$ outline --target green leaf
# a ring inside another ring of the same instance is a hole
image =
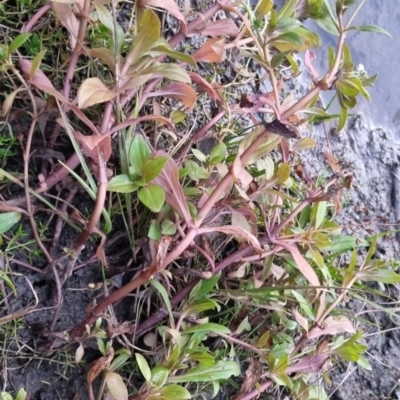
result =
[[[151,9],[146,9],[142,11],[140,20],[139,21],[137,29],[138,33],[133,40],[128,54],[126,57],[126,61],[128,64],[135,65],[139,60],[143,56],[152,49],[153,46],[155,46],[160,38],[161,26],[160,21],[155,12]]]
[[[18,390],[15,400],[25,400],[27,396],[27,392],[25,391],[26,390],[22,388]]]
[[[348,112],[347,108],[343,107],[341,107],[339,119],[339,123],[336,131],[339,132],[343,129],[346,123],[348,115]]]
[[[358,360],[357,361],[358,364],[363,368],[370,371],[372,370],[372,368],[368,360],[365,356],[361,355],[360,355]]]
[[[30,70],[30,78],[32,78],[41,64],[42,60],[48,50],[44,49],[36,55],[32,61],[31,67]]]
[[[292,381],[289,376],[283,373],[279,374],[272,374],[271,377],[278,385],[287,387],[291,390],[293,389],[293,385]]]
[[[158,240],[161,238],[162,234],[161,230],[156,220],[152,220],[149,230],[148,235],[149,238],[153,240]]]
[[[214,164],[221,163],[225,158],[227,154],[227,150],[226,145],[222,142],[220,143],[218,143],[212,150],[210,156],[210,164]]]
[[[151,374],[152,372],[151,382],[152,386],[153,386],[158,389],[162,387],[166,382],[168,378],[169,374],[169,369],[166,367],[162,365],[157,365],[152,369]]]
[[[105,6],[95,1],[93,3],[96,9],[98,17],[101,23],[107,28],[111,31],[114,45],[114,49],[120,50],[124,42],[124,32],[120,25],[114,21],[113,17],[109,11]],[[114,40],[116,35],[117,44]]]
[[[188,54],[177,51],[173,49],[167,41],[163,38],[159,38],[150,51],[145,54],[149,55],[153,57],[157,57],[161,55],[165,55],[176,60],[183,62],[196,68],[197,66],[196,61]]]
[[[209,331],[217,333],[220,332],[220,333],[229,334],[231,333],[230,329],[222,325],[214,323],[204,323],[206,324],[196,325],[194,326],[186,329],[181,333],[184,334],[188,334],[205,331]]]
[[[296,8],[297,0],[287,0],[278,13],[279,19],[281,19],[285,17],[292,17]]]
[[[8,56],[10,55],[25,43],[29,38],[32,34],[30,33],[22,33],[15,37],[15,38],[8,47]]]
[[[365,247],[369,245],[367,241],[358,238],[354,236],[337,236],[331,238],[333,245],[323,250],[336,253],[337,252],[341,254],[350,250],[357,249],[355,248],[361,247]]]
[[[164,219],[161,224],[162,234],[165,235],[173,235],[176,233],[177,229],[177,225],[168,219]]]
[[[167,309],[169,314],[171,326],[173,328],[175,327],[172,313],[172,309],[169,297],[167,291],[163,285],[159,282],[155,280],[151,280],[150,283],[159,293],[160,294]]]
[[[364,32],[371,32],[380,33],[385,35],[392,39],[392,37],[390,33],[386,30],[376,25],[366,25],[362,26],[355,26],[348,29],[355,29]]]
[[[194,301],[181,312],[182,314],[187,315],[194,313],[198,313],[212,309],[216,308],[219,309],[219,305],[215,300],[208,298],[206,299],[198,300]]]
[[[189,360],[193,360],[197,361],[202,364],[207,366],[211,366],[215,365],[215,361],[213,355],[209,354],[210,353],[199,352],[197,353],[191,354],[188,358]]]
[[[160,393],[164,396],[173,400],[182,400],[191,399],[191,395],[189,391],[185,388],[181,386],[177,385],[169,385],[160,389]]]
[[[146,160],[150,157],[151,153],[148,145],[144,139],[141,135],[136,135],[131,143],[129,150],[129,155],[130,167],[132,168],[133,174],[140,176],[142,167]]]
[[[151,184],[145,187],[144,187],[139,190],[138,196],[141,202],[153,212],[159,212],[164,204],[165,198],[165,191],[159,185]]]
[[[352,83],[349,79],[341,79],[336,82],[336,89],[346,96],[353,97],[358,95],[359,91]]]
[[[288,164],[286,163],[281,163],[278,168],[276,174],[278,181],[278,183],[282,184],[286,182],[289,179],[290,175],[290,168]]]
[[[280,66],[285,58],[290,54],[290,51],[286,51],[284,52],[280,52],[273,56],[271,60],[271,67],[275,69],[276,68]]]
[[[350,48],[348,45],[344,44],[343,49],[343,56],[342,61],[343,65],[343,69],[345,72],[349,72],[353,71],[354,67],[354,62],[353,64]]]
[[[221,271],[219,273],[213,276],[209,279],[200,281],[192,291],[191,296],[192,297],[197,300],[203,299],[215,286],[219,279],[221,275]]]
[[[197,181],[203,179],[208,179],[210,175],[208,171],[204,168],[200,166],[195,162],[191,160],[189,160],[185,162],[185,171],[186,169],[188,175],[192,180]]]
[[[289,43],[292,43],[301,46],[305,43],[304,42],[301,36],[298,34],[294,32],[289,32],[282,34],[275,38],[274,41]]]
[[[0,44],[0,61],[4,60],[8,55],[8,47],[2,44]]]
[[[311,223],[312,223],[314,228],[317,229],[322,225],[326,216],[327,210],[327,203],[326,201],[322,201],[317,203],[316,203],[312,206],[310,218]]]
[[[3,400],[13,400],[13,397],[7,392],[3,391],[1,392],[0,393],[0,399]]]
[[[107,186],[107,190],[111,192],[125,193],[129,193],[133,192],[137,190],[139,186],[134,182],[133,183],[129,176],[124,174],[121,174],[114,177],[108,182]]]
[[[273,8],[274,4],[272,0],[263,0],[259,1],[255,10],[256,16],[259,17],[263,17],[270,12]]]
[[[224,379],[224,380],[228,379],[232,376],[239,376],[241,372],[238,363],[231,361],[218,361],[215,365],[210,367],[208,366],[200,365],[190,370],[184,374],[179,376],[174,376],[169,378],[170,382],[184,383],[187,382],[204,382],[215,381]]]
[[[151,181],[158,176],[164,167],[168,160],[168,157],[164,156],[161,156],[146,160],[142,166],[141,170],[141,174],[147,183]]]
[[[191,149],[192,152],[195,157],[201,162],[205,162],[207,160],[207,156],[200,151],[201,150],[195,149]]]
[[[21,218],[21,213],[17,212],[8,212],[6,213],[0,213],[0,234],[2,234],[6,232],[19,222]]]
[[[362,83],[364,87],[373,86],[374,83],[378,77],[378,74],[377,74],[373,75],[373,76],[362,80]]]
[[[139,353],[136,352],[135,355],[136,360],[138,364],[140,370],[143,376],[147,382],[150,382],[152,376],[151,371],[147,362],[143,356]]]
[[[356,277],[361,280],[364,281],[370,281],[379,282],[387,284],[395,284],[399,282],[400,282],[400,275],[396,273],[393,271],[386,269],[378,269],[380,270],[366,271],[361,271],[356,273]]]

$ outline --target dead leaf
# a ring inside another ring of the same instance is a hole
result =
[[[239,227],[251,233],[253,233],[250,225],[245,216],[241,213],[233,209],[230,209],[232,215],[231,220],[232,227],[233,226]],[[236,236],[235,238],[240,244],[244,241],[243,237],[239,236]]]
[[[106,355],[96,360],[92,363],[87,375],[87,383],[89,396],[90,400],[94,400],[94,397],[92,385],[93,382],[99,375],[103,370],[109,368],[112,360],[114,356],[114,351],[112,347],[108,351]]]
[[[330,153],[326,152],[322,152],[322,153],[327,160],[328,163],[332,170],[332,171],[336,172],[340,172],[340,167],[338,159],[335,157]]]
[[[302,316],[296,308],[292,308],[292,314],[298,324],[307,332],[308,332],[308,319],[303,316]]]
[[[188,108],[191,109],[195,103],[197,97],[196,93],[192,87],[184,83],[180,82],[174,82],[158,90],[150,92],[147,97],[164,96],[179,101],[183,104]]]
[[[93,160],[99,165],[99,157],[98,150],[102,153],[103,162],[107,162],[111,156],[112,150],[111,143],[111,139],[109,135],[82,135],[79,131],[75,131],[74,135],[78,142],[81,144],[83,152]]]
[[[308,137],[304,137],[296,142],[296,144],[294,145],[292,150],[295,151],[300,151],[306,149],[310,149],[316,147],[317,143],[312,139]]]
[[[106,102],[112,100],[116,96],[115,92],[109,89],[102,83],[100,79],[96,78],[87,78],[81,85],[78,90],[78,105],[80,109],[86,108],[95,104]]]
[[[109,391],[114,398],[116,400],[128,400],[128,391],[121,376],[114,372],[110,372],[110,371],[106,373],[105,378],[107,385]]]
[[[52,2],[52,6],[57,18],[62,25],[69,31],[70,37],[70,43],[71,49],[75,48],[77,41],[78,34],[79,28],[79,23],[72,10],[68,4],[56,2]]]
[[[239,400],[243,398],[248,392],[254,388],[254,387],[259,381],[263,373],[263,368],[262,364],[258,358],[252,357],[250,359],[250,363],[245,375],[241,388],[238,394],[232,398],[235,400]]]
[[[312,329],[309,333],[308,338],[311,340],[319,337],[325,335],[335,335],[343,333],[348,333],[355,334],[356,330],[351,322],[347,317],[343,316],[330,316],[317,326]]]
[[[166,152],[158,151],[155,156],[167,156],[168,160],[160,174],[154,179],[154,183],[158,184],[164,189],[166,197],[166,202],[182,216],[189,228],[193,226],[193,221],[191,216],[189,210],[183,190],[179,182],[179,170],[174,160],[165,153]]]
[[[196,30],[196,33],[199,33],[205,36],[218,37],[224,36],[228,36],[232,39],[236,38],[239,34],[240,31],[232,19],[228,18],[222,19],[210,22],[206,26]]]
[[[303,256],[301,254],[298,249],[295,245],[289,244],[283,241],[275,240],[274,243],[279,246],[290,252],[293,258],[296,263],[297,267],[306,279],[314,286],[320,287],[320,283],[318,277],[313,269]],[[317,288],[317,293],[319,293],[321,289]]]
[[[79,345],[75,352],[75,361],[77,364],[81,361],[84,354],[84,348],[82,344],[79,344]]]
[[[221,38],[215,38],[209,40],[198,50],[192,55],[196,62],[202,61],[204,62],[221,63],[225,58],[225,52],[224,48],[225,44],[225,39]]]
[[[44,73],[38,68],[32,76],[31,75],[32,62],[28,60],[20,60],[19,63],[21,70],[28,81],[33,85],[44,92],[49,94],[54,97],[62,103],[67,104],[69,108],[73,110],[76,115],[91,129],[93,133],[98,133],[97,128],[93,124],[83,113],[78,107],[72,104],[58,91],[54,87],[50,81]]]
[[[242,228],[237,226],[218,226],[214,227],[203,227],[198,230],[199,234],[215,232],[220,232],[224,233],[228,235],[238,235],[244,237],[254,248],[258,253],[262,252],[261,246],[258,240],[254,235]]]

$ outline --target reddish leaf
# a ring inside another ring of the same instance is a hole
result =
[[[195,103],[197,97],[196,93],[193,88],[188,85],[184,83],[178,82],[174,82],[156,91],[149,93],[149,97],[160,96],[168,97],[181,102],[188,108],[191,109]]]
[[[236,226],[218,226],[214,227],[203,227],[198,230],[198,234],[216,232],[220,232],[224,233],[228,235],[238,235],[243,237],[254,247],[257,252],[261,253],[262,251],[260,244],[257,238],[252,234],[246,230],[240,227]]]
[[[86,136],[82,134],[78,131],[75,131],[74,134],[75,137],[81,145],[84,152],[88,156],[94,160],[99,165],[98,150],[102,152],[103,156],[103,162],[107,162],[111,155],[112,151],[111,144],[111,140],[110,136],[106,135],[90,135]]]
[[[110,348],[110,349],[105,356],[98,359],[92,363],[87,375],[87,381],[89,396],[90,400],[94,400],[94,396],[92,386],[93,381],[95,380],[104,369],[109,368],[109,367],[114,356],[114,352],[113,348]]]
[[[301,254],[296,246],[285,242],[276,240],[274,243],[279,246],[290,252],[298,268],[305,278],[314,286],[320,287],[320,283],[318,277],[313,269],[303,256]],[[319,293],[321,289],[317,289],[317,293]]]
[[[139,0],[138,3],[139,6],[148,6],[160,8],[164,9],[180,21],[183,32],[186,36],[186,22],[185,18],[181,12],[180,11],[178,6],[174,0]]]
[[[166,164],[161,172],[153,181],[164,189],[165,193],[166,201],[168,204],[182,215],[187,225],[190,227],[193,225],[192,217],[191,217],[184,193],[181,186],[179,182],[179,171],[177,166],[174,160],[165,153],[161,151],[156,153],[156,156],[167,156],[168,160]]]
[[[287,368],[285,373],[288,374],[299,372],[301,374],[317,373],[320,372],[324,364],[329,358],[329,354],[325,353],[321,353],[323,354],[318,354],[304,357],[294,365]]]
[[[196,62],[202,61],[207,62],[213,62],[218,63],[222,62],[225,58],[225,52],[224,48],[225,44],[225,39],[221,38],[215,38],[209,40],[198,50],[192,55]]]
[[[326,318],[323,322],[314,328],[309,332],[308,339],[314,339],[324,335],[335,335],[343,333],[350,333],[354,334],[356,331],[351,322],[347,317],[343,316],[331,316]]]
[[[74,49],[76,44],[78,35],[79,25],[78,21],[69,5],[64,3],[52,2],[52,6],[57,18],[62,25],[69,31],[70,35],[70,44],[72,49]]]
[[[309,71],[314,81],[317,82],[319,78],[318,79],[318,74],[314,68],[312,64],[312,63],[316,58],[316,54],[313,52],[309,50],[306,50],[305,55],[305,64]]]
[[[224,36],[228,36],[232,39],[237,37],[239,33],[239,29],[231,18],[227,19],[223,19],[211,22],[206,25],[206,27],[198,29],[197,32],[205,36],[218,37]]]
[[[83,122],[94,132],[92,133],[98,133],[97,128],[93,124],[82,112],[78,107],[70,103],[61,93],[56,90],[50,81],[44,73],[40,69],[36,69],[33,76],[30,76],[30,72],[32,67],[32,62],[27,60],[20,60],[19,63],[21,69],[24,75],[30,83],[46,93],[47,93],[54,97],[61,102],[67,104],[81,120]]]
[[[199,87],[200,89],[205,91],[211,98],[215,103],[218,99],[218,101],[225,104],[225,100],[220,95],[213,87],[210,83],[198,74],[193,72],[188,72],[189,75],[193,83],[196,83]]]

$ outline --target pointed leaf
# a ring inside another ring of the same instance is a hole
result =
[[[160,156],[150,159],[146,160],[142,166],[141,170],[141,174],[147,183],[148,182],[149,182],[158,176],[164,167],[168,160],[168,158],[164,156]]]
[[[8,56],[10,55],[20,47],[29,39],[32,34],[30,33],[22,33],[15,37],[15,38],[8,47]]]
[[[214,323],[205,323],[207,324],[202,324],[193,326],[184,330],[181,334],[187,334],[205,331],[218,333],[218,332],[226,334],[231,334],[231,330],[228,328],[222,325]]]
[[[136,360],[138,364],[140,370],[143,376],[147,382],[150,382],[151,380],[151,371],[148,364],[146,360],[141,354],[136,352],[135,355]]]
[[[199,50],[192,54],[192,57],[198,62],[200,61],[214,63],[221,63],[225,58],[225,52],[224,48],[225,44],[225,39],[217,38],[208,40]]]
[[[237,226],[217,226],[215,227],[203,227],[198,230],[199,235],[200,234],[214,232],[220,232],[224,233],[228,235],[239,235],[245,238],[249,243],[253,245],[254,249],[261,254],[262,250],[260,244],[257,238],[252,234],[246,230],[241,227]]]
[[[97,58],[104,62],[109,68],[111,72],[115,74],[115,54],[111,51],[109,49],[100,47],[101,48],[85,48],[86,53],[91,57],[93,58]]]
[[[150,9],[146,9],[142,11],[140,19],[138,25],[138,32],[137,36],[133,39],[131,47],[129,52],[126,58],[126,63],[133,65],[137,63],[141,57],[151,50],[160,38],[161,25],[159,19],[154,11]]]
[[[229,379],[232,376],[239,376],[241,372],[238,363],[231,361],[219,361],[213,366],[208,366],[200,365],[190,370],[184,374],[177,376],[171,376],[169,379],[170,382],[182,382],[180,383],[189,382],[205,382],[223,380]]]
[[[68,30],[70,39],[70,45],[72,50],[75,48],[77,40],[79,28],[79,23],[76,17],[71,8],[68,4],[63,3],[53,2],[52,6],[57,18],[61,24]]]
[[[181,186],[179,182],[179,171],[177,166],[175,162],[172,158],[168,156],[168,160],[165,166],[161,172],[154,180],[154,182],[161,186],[165,192],[166,201],[168,204],[182,215],[185,221],[188,226],[192,226],[192,218],[187,204],[186,199]],[[162,152],[158,152],[157,155],[167,155]]]
[[[145,69],[144,72],[147,74],[153,74],[162,77],[168,78],[168,79],[185,83],[191,83],[190,77],[186,71],[183,68],[176,64],[154,62],[150,67]]]
[[[317,275],[311,266],[301,254],[296,246],[286,243],[283,241],[278,241],[278,240],[274,243],[282,247],[286,250],[290,252],[293,258],[296,263],[297,267],[306,279],[314,286],[321,286]],[[321,291],[317,288],[317,292]]]
[[[107,28],[111,31],[112,35],[113,43],[116,35],[117,43],[114,43],[114,49],[120,50],[124,42],[124,33],[121,27],[117,22],[115,25],[113,17],[108,9],[104,5],[96,1],[92,1],[96,9],[98,17],[101,23]]]
[[[390,33],[386,30],[376,25],[366,25],[362,26],[356,26],[349,29],[356,29],[360,31],[367,32],[371,32],[380,33],[385,35],[392,39],[392,37]]]
[[[21,213],[17,212],[8,212],[6,213],[0,213],[0,234],[2,234],[6,232],[10,229],[17,223],[20,221],[21,217]]]
[[[228,36],[232,39],[237,37],[239,33],[239,29],[231,18],[227,19],[221,19],[208,23],[205,27],[196,31],[204,36],[219,37],[224,36]]]
[[[319,337],[325,335],[335,335],[343,333],[355,333],[356,331],[351,322],[347,317],[343,316],[330,316],[323,321],[320,327],[318,326],[314,328],[309,332],[308,337],[311,340]]]

